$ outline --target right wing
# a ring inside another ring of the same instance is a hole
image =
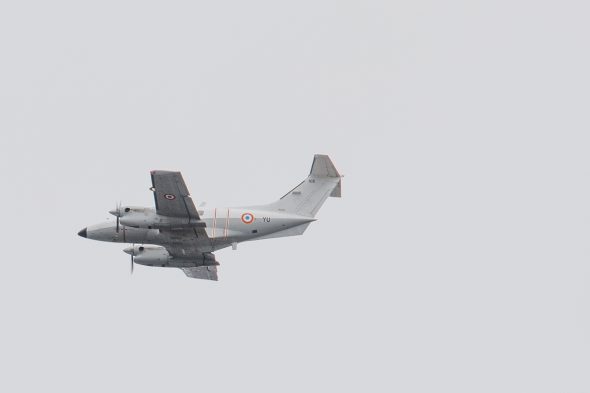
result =
[[[189,277],[194,278],[218,281],[217,270],[216,266],[203,266],[199,267],[181,268],[185,274]]]
[[[154,194],[156,209],[157,214],[165,216],[189,218],[192,222],[200,220],[197,210],[191,198],[187,187],[180,172],[155,170],[151,172],[152,183],[152,187]]]
[[[189,223],[200,221],[200,217],[180,172],[155,170],[151,171],[152,185],[152,189],[154,193],[156,213],[163,216],[187,218]],[[208,235],[203,227],[194,227],[196,228],[177,230],[161,230],[160,232],[169,232],[172,238],[187,238],[189,244],[193,242],[195,238],[208,239]],[[193,251],[198,254],[198,249]]]

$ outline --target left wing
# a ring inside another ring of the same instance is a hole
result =
[[[189,277],[194,278],[211,280],[218,281],[217,270],[216,266],[203,266],[200,267],[181,268],[185,274]]]
[[[182,242],[184,243],[166,244],[164,246],[170,255],[174,258],[185,259],[193,259],[197,260],[203,257],[204,253],[200,251],[189,242]],[[187,236],[190,236],[192,231],[187,230]],[[196,236],[193,233],[192,236]]]
[[[168,244],[163,247],[165,247],[169,255],[179,260],[187,260],[197,264],[198,265],[219,265],[215,258],[214,254],[210,252],[204,252],[200,251],[195,247],[191,245],[181,244]]]

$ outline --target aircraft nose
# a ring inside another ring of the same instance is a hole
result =
[[[82,237],[87,238],[87,228],[84,228],[78,232],[78,235]]]
[[[119,216],[119,212],[118,209],[113,209],[109,211],[110,214],[114,216]]]

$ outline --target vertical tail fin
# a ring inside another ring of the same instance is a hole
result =
[[[267,209],[279,211],[311,217],[314,217],[325,201],[329,196],[336,197],[341,197],[341,177],[330,159],[327,155],[323,155],[315,154],[309,176],[297,186],[286,194],[279,200],[271,204],[263,207]]]

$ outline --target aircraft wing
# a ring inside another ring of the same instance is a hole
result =
[[[163,216],[188,218],[189,222],[200,221],[200,217],[180,172],[155,170],[151,172],[152,186],[155,201],[156,213]],[[160,229],[161,234],[168,237],[168,241],[165,247],[169,254],[174,258],[193,260],[215,260],[213,254],[203,252],[196,247],[203,242],[198,240],[209,239],[204,227],[195,227],[193,228],[171,229]],[[199,266],[193,267],[181,268],[188,277],[218,281],[216,266]]]
[[[186,217],[196,221],[200,220],[197,210],[191,198],[187,187],[180,172],[155,170],[151,171],[152,185],[152,189],[154,193],[156,211],[159,215],[175,217]]]
[[[195,247],[189,244],[170,244],[165,246],[166,249],[173,258],[186,259],[197,263],[198,264],[211,264],[208,266],[202,266],[181,268],[188,277],[213,280],[218,281],[216,266],[212,264],[220,264],[215,261],[215,255],[207,251],[204,253],[200,251]]]
[[[189,277],[194,278],[212,280],[217,281],[218,279],[217,270],[216,266],[200,266],[202,267],[181,268],[185,274]]]
[[[156,170],[151,172],[152,184],[152,189],[154,193],[156,214],[164,216],[188,218],[189,222],[200,221],[200,217],[180,172]],[[175,237],[194,238],[208,239],[208,236],[204,228],[200,227],[194,229],[170,230],[166,232],[176,232],[170,236]]]
[[[181,259],[199,259],[203,257],[203,252],[199,250],[190,243],[177,243],[173,244],[168,244],[164,245],[170,256]]]

